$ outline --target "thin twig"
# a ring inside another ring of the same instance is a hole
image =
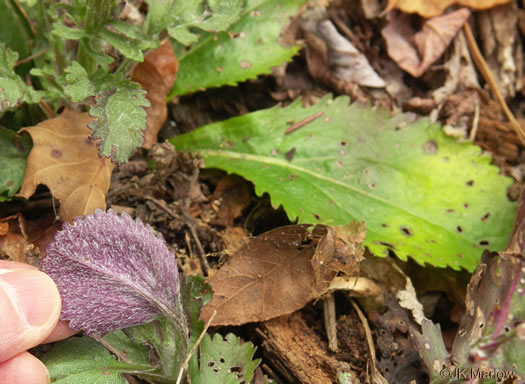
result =
[[[508,107],[501,93],[500,92],[492,74],[486,62],[481,53],[473,35],[473,34],[468,22],[464,24],[464,30],[468,46],[471,52],[471,54],[478,69],[481,73],[484,79],[488,84],[490,88],[503,110],[512,127],[515,131],[522,145],[525,146],[525,134],[521,126]]]
[[[475,139],[478,129],[479,125],[480,109],[480,105],[479,98],[475,106],[474,115],[471,129],[469,139],[473,142]]]
[[[374,345],[371,331],[366,318],[355,301],[351,299],[350,301],[352,305],[356,311],[364,329],[368,347],[370,354],[370,358],[372,365],[372,383],[383,383],[387,384],[386,379],[382,375],[377,368],[376,363],[376,354]]]
[[[180,384],[180,383],[182,379],[183,371],[184,371],[196,349],[202,340],[215,316],[216,316],[217,312],[218,311],[214,310],[210,318],[206,324],[204,328],[196,342],[193,346],[190,352],[184,361],[180,368],[176,383],[176,384]]]
[[[41,56],[46,53],[47,53],[48,49],[47,48],[42,50],[41,50],[23,59],[19,60],[16,62],[14,67],[16,67],[25,63],[31,61],[36,58]]]
[[[293,125],[286,129],[285,134],[286,135],[287,135],[309,123],[318,118],[324,114],[324,111],[320,111],[315,114]]]
[[[196,230],[196,226],[194,220],[184,207],[180,206],[179,207],[189,229],[195,242],[198,251],[202,266],[205,277],[208,275],[209,265],[207,261],[206,254],[201,243]]]
[[[198,251],[202,266],[203,272],[207,277],[208,274],[209,266],[206,257],[205,253],[195,228],[195,224],[193,219],[185,209],[185,208],[179,205],[180,210],[188,228],[195,242]],[[150,200],[167,213],[174,218],[177,219],[179,218],[171,209],[167,207],[160,201],[151,196],[146,196],[146,199]]]
[[[56,117],[56,113],[54,111],[46,102],[41,100],[39,103],[39,105],[42,110],[46,115],[48,118],[49,119],[54,118]]]
[[[338,352],[337,326],[336,321],[336,316],[335,301],[334,296],[332,292],[327,294],[327,295],[323,297],[323,310],[325,330],[327,335],[329,349],[333,352]]]

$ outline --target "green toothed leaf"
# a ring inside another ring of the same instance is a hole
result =
[[[188,94],[203,89],[228,85],[235,85],[240,82],[271,72],[271,68],[290,60],[298,51],[300,47],[283,47],[279,41],[280,34],[293,16],[297,13],[298,8],[306,2],[305,0],[292,0],[284,2],[277,0],[253,0],[247,2],[246,8],[239,21],[234,24],[225,32],[206,34],[198,43],[192,46],[179,57],[179,70],[177,80],[169,95],[169,100],[175,96]]]
[[[143,131],[146,126],[146,112],[143,107],[149,107],[150,104],[144,96],[145,92],[141,89],[139,84],[126,80],[118,83],[110,89],[100,92],[97,96],[97,103],[89,112],[92,117],[96,117],[98,119],[88,125],[93,130],[92,139],[101,139],[99,146],[99,152],[100,156],[112,157],[116,162],[121,163],[126,162],[136,148],[142,145],[143,139]]]
[[[387,112],[349,103],[348,97],[326,98],[310,108],[302,108],[300,99],[285,108],[276,107],[248,114],[206,126],[171,140],[178,150],[200,152],[207,167],[213,167],[236,173],[252,181],[258,194],[269,193],[274,207],[283,206],[292,221],[298,218],[300,223],[321,223],[329,225],[343,225],[353,220],[366,221],[367,233],[365,244],[374,253],[385,256],[391,249],[402,259],[412,258],[421,264],[427,263],[439,267],[465,268],[471,271],[477,266],[483,249],[503,250],[509,238],[517,205],[508,201],[505,190],[513,181],[499,174],[498,168],[490,165],[491,159],[470,143],[460,143],[444,134],[440,126],[423,119],[412,123],[402,113],[393,117]],[[301,123],[295,131],[285,135],[286,130],[296,123]]]
[[[241,343],[241,339],[231,333],[223,339],[222,335],[216,333],[212,338],[209,334],[205,334],[199,347],[200,367],[199,372],[194,372],[190,371],[190,375],[192,384],[228,384],[249,383],[261,359],[252,360],[256,348],[249,342]]]
[[[130,364],[118,361],[100,344],[92,338],[84,336],[85,337],[74,337],[57,343],[50,352],[46,353],[41,359],[48,369],[52,384],[61,384],[96,383],[115,384],[126,384],[127,380],[122,375],[122,373],[137,373],[150,370],[152,366],[146,365]]]
[[[37,103],[43,95],[43,93],[39,91],[35,91],[32,87],[28,85],[15,73],[14,68],[15,64],[19,57],[18,53],[13,51],[3,43],[0,43],[0,112],[13,108],[24,102],[29,103]]]
[[[64,88],[64,92],[71,98],[73,102],[79,102],[95,94],[95,87],[88,77],[87,71],[77,62],[75,60],[72,64],[64,69],[65,74],[58,79],[58,83]]]
[[[26,159],[31,147],[30,139],[26,136],[21,136],[7,129],[0,126],[0,162],[2,165],[0,168],[0,201],[6,200],[17,192],[23,182],[26,166]]]

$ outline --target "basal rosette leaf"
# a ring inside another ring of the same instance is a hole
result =
[[[38,102],[42,95],[42,92],[36,91],[30,86],[28,85],[15,73],[14,68],[16,61],[18,60],[19,54],[13,51],[3,43],[0,42],[0,112],[13,108],[24,102],[30,103],[34,103]]]
[[[164,315],[177,324],[182,333],[187,336],[186,316],[183,310],[179,293],[179,283],[177,265],[175,257],[168,249],[162,238],[154,235],[151,228],[125,214],[119,215],[112,211],[96,210],[94,215],[85,216],[77,219],[71,224],[66,223],[47,247],[46,257],[42,262],[42,270],[50,275],[58,286],[63,302],[61,319],[70,320],[70,327],[74,329],[84,329],[88,335],[105,334],[117,329],[145,323]]]
[[[56,80],[63,86],[65,94],[70,97],[73,102],[79,102],[95,94],[95,87],[89,78],[87,72],[78,62],[74,61],[72,64],[64,69],[65,74],[64,74]]]
[[[199,347],[200,367],[198,371],[189,371],[192,384],[221,384],[226,383],[231,384],[251,382],[255,370],[260,363],[260,359],[252,360],[254,354],[256,349],[251,342],[244,342],[232,333],[228,333],[224,339],[221,334],[216,334],[212,337],[208,334],[205,335]]]
[[[0,162],[2,165],[0,168],[0,201],[8,199],[16,193],[20,187],[23,181],[27,163],[26,159],[31,147],[31,143],[28,137],[15,134],[14,132],[0,126]]]
[[[101,139],[99,146],[99,155],[113,158],[116,162],[121,163],[126,162],[136,148],[142,145],[143,141],[143,132],[146,127],[146,112],[143,107],[148,107],[151,105],[145,97],[145,92],[141,89],[139,84],[126,80],[119,82],[112,88],[99,92],[96,98],[97,104],[91,108],[89,114],[98,119],[88,125],[93,130],[92,139]]]
[[[332,98],[326,97],[314,106],[303,108],[300,100],[285,108],[275,107],[209,125],[171,140],[178,150],[200,152],[207,167],[220,168],[243,176],[252,181],[258,194],[268,192],[275,207],[282,205],[292,221],[298,219],[300,223],[320,223],[328,225],[343,225],[353,220],[367,222],[366,246],[377,255],[385,255],[390,250],[405,261],[409,256],[421,264],[427,263],[439,267],[465,268],[471,271],[478,265],[483,249],[504,250],[510,235],[517,206],[506,198],[506,190],[512,181],[500,175],[498,169],[490,164],[490,157],[481,154],[481,150],[470,143],[460,143],[443,133],[441,127],[426,120],[411,122],[407,115],[391,116],[387,111],[375,110],[355,104],[350,105],[347,97]],[[288,135],[284,133],[293,123],[308,122]]]
[[[57,384],[99,383],[112,384],[125,384],[129,382],[121,375],[124,373],[131,373],[136,374],[143,371],[150,371],[152,367],[145,363],[141,364],[128,363],[116,360],[101,344],[89,337],[74,337],[57,343],[50,352],[46,353],[41,359],[46,366],[52,383]]]
[[[188,45],[198,41],[199,35],[189,29],[199,29],[207,31],[221,31],[225,30],[234,22],[238,20],[239,16],[243,9],[244,0],[212,0],[180,1],[168,0],[166,1],[149,1],[149,8],[146,23],[148,33],[153,34],[157,34],[167,28],[168,32],[172,38],[184,45]]]
[[[252,0],[247,2],[240,19],[228,28],[227,32],[207,33],[196,43],[177,56],[180,64],[177,80],[168,98],[187,94],[208,88],[232,85],[270,72],[272,68],[290,60],[299,50],[299,46],[283,47],[279,41],[280,34],[306,0],[291,0],[284,2],[277,0]],[[197,36],[183,34],[178,40],[185,39],[184,44],[189,44],[197,41]],[[180,34],[188,29],[175,29]],[[213,17],[208,22],[213,25]]]

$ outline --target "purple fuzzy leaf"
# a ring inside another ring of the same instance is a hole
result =
[[[163,314],[185,328],[186,321],[179,297],[179,279],[175,256],[170,252],[162,238],[154,235],[152,228],[126,214],[118,215],[112,210],[106,212],[96,210],[94,215],[86,216],[77,219],[71,224],[65,224],[46,249],[46,257],[41,264],[42,270],[50,275],[56,283],[62,296],[62,310],[61,319],[70,321],[70,327],[74,329],[83,329],[88,335],[105,334],[117,329],[148,322]]]

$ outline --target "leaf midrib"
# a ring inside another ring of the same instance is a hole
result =
[[[325,181],[347,189],[351,191],[365,196],[369,198],[398,209],[429,224],[431,226],[437,226],[453,236],[460,239],[469,245],[473,243],[473,240],[464,236],[459,236],[451,230],[410,211],[406,208],[395,204],[381,197],[362,190],[351,185],[341,182],[340,181],[312,171],[306,168],[296,166],[287,161],[276,158],[237,152],[212,150],[206,149],[196,149],[206,160],[206,156],[214,156],[224,158],[228,158],[239,159],[277,166],[285,169],[287,168],[291,170],[309,175],[319,180]]]

